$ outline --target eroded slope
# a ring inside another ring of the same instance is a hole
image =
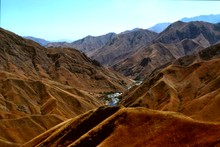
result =
[[[180,146],[184,145],[195,146],[210,146],[219,145],[220,129],[220,125],[218,124],[209,123],[196,121],[190,118],[178,113],[157,111],[144,108],[126,108],[102,107],[94,111],[91,111],[74,119],[68,120],[61,124],[49,130],[23,145],[23,147],[30,146],[164,146],[162,145],[171,146]],[[94,124],[93,119],[100,121],[100,123]],[[101,118],[99,114],[106,114]],[[89,121],[93,125],[86,125]]]
[[[214,121],[220,121],[220,112],[218,108],[220,100],[220,75],[220,61],[219,57],[220,49],[220,45],[216,45],[193,55],[184,57],[177,60],[174,63],[163,68],[159,69],[152,73],[150,77],[145,80],[143,84],[138,87],[133,88],[125,94],[121,102],[124,106],[144,106],[151,109],[170,111],[175,111],[180,112],[193,118],[201,120]]]

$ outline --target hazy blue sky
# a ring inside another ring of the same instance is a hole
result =
[[[220,1],[193,1],[161,0],[1,0],[1,27],[2,27],[23,36],[31,36],[43,38],[49,40],[69,39],[74,40],[79,39],[88,35],[93,35],[95,36],[105,34],[109,32],[114,32],[118,33],[126,30],[130,30],[137,27],[142,28],[148,28],[157,23],[164,22],[173,22],[185,17],[189,17],[207,14],[220,14]]]

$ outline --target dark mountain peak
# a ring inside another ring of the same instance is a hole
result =
[[[193,27],[196,26],[194,27],[199,27],[209,25],[213,25],[210,23],[201,21],[197,21],[185,22],[178,20],[180,21],[177,21],[171,24],[167,27],[168,28],[163,31],[165,32],[170,31],[174,31],[181,30],[185,28]]]
[[[171,26],[177,26],[182,25],[187,23],[184,22],[179,20],[171,24]]]
[[[112,32],[111,32],[104,35],[98,36],[93,36],[89,35],[81,39],[75,41],[71,43],[63,42],[58,42],[50,43],[45,47],[60,47],[75,48],[83,52],[87,53],[96,49],[98,49],[105,45],[111,40],[115,37],[117,36],[117,34]]]
[[[98,36],[93,36],[89,35],[81,39],[75,41],[69,44],[76,45],[78,45],[82,43],[90,44],[91,43],[95,43],[95,41],[103,41],[108,39],[112,39],[111,38],[116,36],[116,33],[109,33],[104,35]]]
[[[138,29],[136,30],[125,33],[119,34],[118,35],[117,39],[122,38],[130,38],[130,37],[134,39],[138,39],[134,37],[142,36],[149,37],[158,35],[156,34],[158,33],[145,29]]]
[[[127,30],[120,33],[118,34],[125,34],[129,33],[140,30],[142,28],[135,28],[131,30]]]
[[[84,39],[91,38],[95,38],[95,36],[89,35],[83,38]]]
[[[185,22],[200,21],[202,21],[212,23],[219,23],[220,21],[220,14],[215,14],[217,15],[210,14],[212,15],[202,15],[194,17],[188,18],[186,18],[186,17],[180,20],[180,21]],[[159,23],[149,28],[148,29],[158,33],[160,33],[166,29],[171,23],[169,22],[165,22],[163,23]]]
[[[201,34],[208,40],[210,44],[213,44],[220,39],[220,35],[218,30],[219,24],[213,24],[206,22],[199,21],[195,21],[187,23],[185,23],[181,21],[178,21],[172,24],[166,29],[161,33],[159,35],[154,41],[155,42],[159,41],[167,44],[170,43],[175,43],[180,41],[184,39],[193,39],[197,37]]]
[[[97,60],[102,64],[107,66],[111,66],[118,63],[121,60],[125,58],[133,53],[143,46],[149,45],[153,39],[157,36],[157,33],[148,30],[142,29],[137,29],[139,30],[132,31],[127,33],[119,34],[114,38],[110,41],[109,41],[107,45],[104,46],[98,50],[92,53],[91,56],[92,58]]]
[[[203,28],[212,26],[216,25],[208,22],[200,21],[192,21],[187,23],[186,22],[186,27],[192,27]]]
[[[177,29],[181,27],[185,24],[187,24],[181,21],[177,21],[175,22],[170,24],[164,31],[166,31],[172,29],[176,30]]]

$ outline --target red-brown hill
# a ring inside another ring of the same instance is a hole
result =
[[[90,59],[82,53],[74,49],[62,48],[55,48],[47,49],[32,41],[23,38],[9,31],[0,28],[0,130],[0,146],[16,146],[24,143],[57,124],[69,118],[72,118],[83,113],[96,108],[104,104],[97,97],[102,93],[113,91],[121,91],[125,90],[125,84],[130,81],[120,75],[102,67],[98,62]]]
[[[28,142],[22,145],[22,147],[37,146],[69,146],[67,147],[74,146],[98,146],[102,147],[107,146],[111,147],[116,146],[187,146],[215,146],[220,145],[219,139],[220,135],[220,124],[209,123],[197,121],[178,113],[157,111],[144,108],[137,108],[101,107],[97,109],[86,113],[73,119],[70,119],[52,128]]]
[[[220,122],[219,102],[220,102],[220,63],[220,46],[219,44],[201,51],[190,56],[186,56],[177,60],[171,64],[154,71],[149,78],[146,78],[144,82],[139,87],[134,87],[129,91],[124,94],[121,104],[128,106],[143,106],[152,109],[167,111],[173,111],[180,112],[186,115],[199,120],[214,121]]]

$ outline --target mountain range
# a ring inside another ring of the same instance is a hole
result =
[[[90,52],[100,48],[106,45],[107,45],[108,42],[117,36],[117,34],[113,33],[108,33],[108,34],[96,37],[92,36],[88,36],[84,38],[71,43],[63,42],[55,42],[57,43],[52,42],[47,44],[46,47],[65,47],[76,48],[83,52],[87,54],[87,53],[89,54]]]
[[[192,54],[193,52],[198,51],[218,42],[220,39],[220,32],[219,28],[220,24],[214,24],[203,22],[192,22],[186,23],[179,21],[170,25],[167,29],[162,32],[154,39],[152,44],[141,48],[129,57],[121,61],[117,64],[111,67],[115,70],[120,72],[127,76],[130,76],[136,79],[143,79],[149,75],[152,71],[158,67],[178,58],[183,56]]]
[[[78,48],[79,50],[83,50],[83,46],[88,48],[84,50],[88,56],[97,61],[101,64],[105,66],[123,74],[131,78],[139,80],[143,79],[151,73],[155,69],[160,66],[178,58],[183,56],[192,54],[194,51],[198,51],[216,43],[220,40],[220,24],[213,24],[199,21],[186,23],[178,21],[169,26],[169,27],[162,32],[158,34],[147,30],[139,29],[123,34],[123,33],[118,35],[114,34],[109,34],[102,36],[92,38],[97,40],[101,40],[101,38],[106,38],[110,36],[109,42],[102,43],[93,42],[82,43],[85,39],[76,42],[78,43],[81,42]],[[97,48],[92,48],[94,43]],[[72,44],[68,47],[71,47]],[[59,47],[62,47],[60,44]],[[66,47],[64,44],[63,47]],[[52,45],[53,43],[49,44]]]
[[[65,48],[45,48],[34,42],[23,38],[9,31],[0,28],[0,43],[1,47],[0,52],[0,114],[1,121],[0,146],[4,145],[5,146],[23,143],[66,119],[73,117],[105,104],[97,98],[108,92],[121,92],[125,90],[127,85],[130,81],[126,78],[118,74],[103,67],[95,61],[89,58],[78,50]],[[14,135],[15,131],[19,136]],[[18,127],[22,124],[23,127]],[[29,128],[34,128],[33,130]]]
[[[30,36],[24,36],[24,38],[34,41],[38,43],[42,46],[45,46],[49,43],[51,42],[44,39],[34,37]]]
[[[105,45],[105,39],[112,39],[107,37],[109,35],[113,35],[113,37],[117,34],[112,32],[105,35],[97,36],[90,36],[90,35],[83,38],[75,41],[71,43],[67,43],[72,41],[68,40],[68,42],[64,40],[65,41],[49,41],[39,38],[28,36],[24,36],[24,38],[32,40],[38,43],[43,46],[47,46],[45,45],[57,47],[64,46],[69,47],[78,48],[83,51],[86,52],[87,50],[91,50],[89,47],[90,44],[92,44],[92,49],[101,47],[96,45],[95,46],[94,42],[98,42],[97,44],[101,45]],[[212,14],[210,15],[202,15],[189,18],[185,17],[185,18],[180,19],[180,21],[185,22],[198,21],[202,21],[212,23],[219,23],[220,21],[220,14],[215,14],[217,15]],[[171,23],[172,22],[164,22],[156,24],[155,25],[146,29],[157,33],[160,33],[166,29]],[[118,34],[120,34],[125,34],[129,32],[140,30],[140,28],[133,28],[135,29],[125,31]],[[92,41],[93,43],[90,42]],[[48,43],[53,43],[51,44]],[[83,45],[86,44],[85,46]],[[103,39],[100,39],[101,38]]]
[[[170,64],[157,69],[140,85],[135,86],[123,94],[120,104],[128,107],[119,106],[113,107],[103,106],[90,110],[71,119],[64,119],[58,114],[41,115],[35,116],[34,115],[22,117],[15,119],[3,119],[0,123],[0,128],[7,131],[1,131],[0,136],[4,139],[0,141],[1,146],[21,146],[25,147],[34,146],[122,146],[157,146],[161,145],[174,146],[183,146],[187,144],[190,146],[216,146],[220,145],[219,139],[220,135],[219,114],[218,108],[219,94],[219,71],[220,43],[202,50],[191,55],[185,56],[174,61]],[[59,85],[57,88],[63,86]]]
[[[0,69],[1,69],[7,72],[16,73],[16,75],[25,78],[40,79],[47,79],[57,81],[57,82],[76,87],[82,89],[88,89],[93,91],[93,87],[97,86],[97,82],[102,83],[103,89],[112,90],[112,86],[116,89],[124,89],[119,85],[113,82],[118,80],[116,79],[121,79],[120,75],[115,74],[104,68],[95,61],[89,58],[83,53],[77,50],[65,48],[66,49],[54,48],[45,48],[32,41],[27,40],[23,39],[16,35],[12,33],[5,30],[1,29],[1,34],[4,39],[1,40],[1,44],[2,48],[1,53],[2,56],[0,57],[1,61]],[[107,83],[103,85],[105,79]],[[111,78],[111,81],[107,80]],[[85,82],[89,80],[89,83]],[[98,87],[102,88],[102,86]]]
[[[212,14],[210,15],[202,15],[189,18],[186,17],[181,19],[181,21],[185,22],[198,21],[202,21],[212,23],[219,23],[220,21],[220,14]]]
[[[129,106],[133,107],[142,106],[152,109],[166,111],[171,111],[180,112],[195,119],[205,121],[211,121],[220,122],[219,100],[220,88],[219,86],[220,82],[220,75],[219,77],[220,69],[220,43],[187,56],[182,57],[163,67],[159,68],[150,74],[139,87],[134,87],[125,93],[120,103],[125,106]]]
[[[26,147],[39,146],[147,146],[220,146],[220,113],[219,109],[220,97],[220,23],[212,23],[201,21],[192,21],[188,22],[178,21],[169,25],[166,29],[159,33],[144,29],[137,28],[129,31],[125,31],[119,34],[111,33],[97,37],[89,36],[71,43],[62,42],[48,43],[45,47],[29,39],[24,38],[4,29],[0,28],[0,131],[0,146]],[[116,106],[107,106],[109,99],[115,101]]]
[[[149,74],[156,68],[162,65],[180,57],[186,55],[190,54],[196,50],[201,50],[199,49],[205,48],[219,41],[219,24],[214,24],[200,21],[190,22],[184,23],[186,22],[178,21],[169,25],[165,30],[158,34],[147,30],[137,28],[130,31],[126,31],[119,34],[111,33],[104,35],[95,37],[89,36],[74,42],[70,43],[49,43],[46,47],[65,47],[76,48],[82,51],[91,58],[100,62],[100,64],[117,71],[133,79],[143,79]],[[212,19],[216,21],[219,15],[206,15],[191,18],[187,19],[197,20],[195,19],[201,20],[210,21],[212,17],[216,19]],[[159,50],[156,52],[151,52],[152,47],[154,51]],[[163,58],[161,61],[161,56],[163,56]],[[167,56],[164,58],[164,54]],[[169,23],[163,24],[168,25]],[[172,52],[169,51],[171,48]],[[148,74],[143,74],[147,72]]]
[[[82,39],[74,42],[72,43],[50,43],[46,46],[49,47],[74,47],[84,52],[90,57],[98,61],[103,65],[108,66],[115,63],[115,64],[120,60],[128,56],[134,51],[140,48],[140,47],[148,45],[155,38],[157,34],[153,32],[146,30],[141,29],[137,29],[130,32],[118,34],[118,35],[114,33],[110,33],[102,36],[94,37],[89,36]]]
[[[198,21],[202,21],[212,23],[219,23],[220,21],[220,14],[215,14],[217,15],[210,14],[212,15],[202,15],[189,18],[185,17],[185,18],[180,19],[180,21],[185,22]],[[170,22],[167,22],[163,23],[159,23],[147,29],[158,33],[160,33],[168,27],[171,23]]]

